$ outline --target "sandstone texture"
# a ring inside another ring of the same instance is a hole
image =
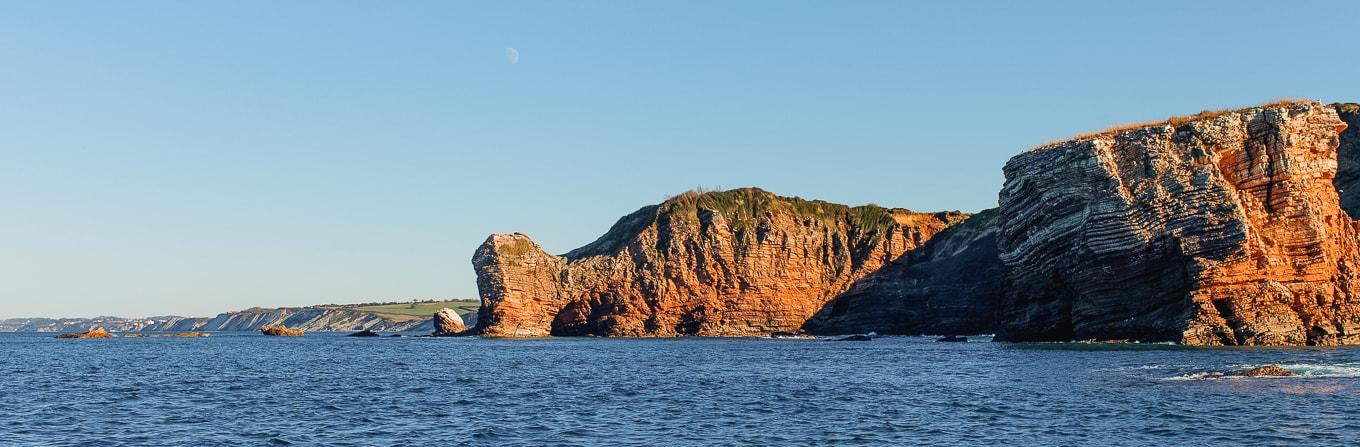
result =
[[[1331,105],[1337,112],[1342,121],[1349,125],[1340,135],[1340,146],[1337,152],[1338,167],[1336,176],[1333,180],[1333,184],[1338,190],[1341,206],[1352,219],[1360,218],[1360,104],[1350,103],[1341,103]]]
[[[283,326],[276,325],[274,326],[265,326],[260,329],[261,333],[267,336],[280,336],[299,337],[304,335],[304,331],[290,328]]]
[[[434,336],[450,336],[459,335],[467,331],[467,327],[462,319],[453,308],[442,308],[433,315]]]
[[[998,340],[1130,339],[1144,341],[1173,341],[1195,345],[1335,345],[1360,343],[1360,309],[1356,225],[1342,209],[1333,179],[1337,177],[1337,149],[1346,126],[1332,106],[1301,100],[1133,126],[1042,146],[1012,158],[1004,168],[1006,181],[1000,195],[998,247],[1003,273]]]
[[[998,210],[989,208],[937,234],[918,249],[909,252],[856,282],[844,293],[834,299],[810,320],[804,328],[809,332],[827,334],[863,333],[872,331],[884,334],[901,334],[968,335],[994,332],[996,311],[1001,299],[1001,267],[996,248]]]
[[[86,332],[78,333],[71,333],[61,334],[55,337],[57,338],[64,339],[87,339],[110,338],[114,338],[114,335],[108,332],[102,327],[96,327]]]
[[[561,256],[551,255],[523,234],[496,234],[488,238],[472,257],[482,301],[476,332],[484,336],[515,337],[600,335],[637,337],[694,335],[717,336],[766,335],[777,332],[796,333],[814,314],[860,279],[928,241],[933,235],[968,217],[960,213],[920,213],[874,206],[849,207],[825,202],[782,197],[758,189],[750,188],[720,192],[688,193],[625,216],[597,241]]]

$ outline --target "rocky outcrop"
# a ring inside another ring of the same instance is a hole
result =
[[[994,331],[996,310],[1001,298],[1000,284],[1001,266],[996,249],[997,209],[989,209],[972,216],[961,223],[950,227],[931,238],[920,248],[909,252],[860,280],[821,309],[804,327],[808,332],[846,334],[872,331],[884,334],[927,334],[950,335],[990,333]]]
[[[1006,181],[1000,195],[998,246],[1004,273],[998,340],[1128,339],[1146,341],[1174,341],[1197,345],[1331,345],[1360,343],[1360,310],[1356,225],[1340,207],[1336,187],[1338,138],[1346,126],[1332,107],[1304,100],[1127,127],[1042,146],[1011,159],[1004,168]]]
[[[1342,121],[1349,125],[1340,135],[1340,145],[1337,151],[1337,159],[1338,167],[1337,172],[1332,184],[1337,188],[1341,206],[1352,219],[1360,218],[1360,104],[1350,103],[1340,103],[1332,105]]]
[[[433,335],[438,336],[451,336],[460,335],[467,331],[467,327],[464,323],[463,319],[454,309],[448,308],[442,308],[434,314],[433,319],[434,331]]]
[[[264,335],[269,336],[277,336],[300,337],[304,335],[304,331],[279,325],[275,325],[273,326],[267,326],[260,328],[260,332]]]
[[[825,202],[782,197],[754,188],[719,192],[685,194],[625,216],[597,241],[559,257],[549,254],[523,234],[494,234],[476,251],[473,260],[482,302],[477,333],[486,336],[528,337],[553,335],[652,336],[706,335],[713,336],[767,335],[776,332],[797,332],[809,318],[856,281],[921,245],[943,229],[968,217],[960,213],[920,213],[874,206],[849,207]]]
[[[96,327],[86,332],[78,333],[71,333],[61,334],[55,337],[57,338],[62,339],[90,339],[113,338],[115,336],[101,327]]]
[[[1296,375],[1293,372],[1278,365],[1272,364],[1264,366],[1253,368],[1229,374],[1229,375],[1245,377],[1288,377]]]

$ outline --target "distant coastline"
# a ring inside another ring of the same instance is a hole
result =
[[[399,301],[352,304],[330,304],[299,307],[254,308],[222,313],[212,317],[159,316],[136,318],[105,316],[89,318],[49,318],[41,317],[0,319],[0,332],[43,332],[60,333],[86,331],[100,326],[114,332],[192,332],[255,331],[264,326],[279,324],[312,332],[340,332],[370,330],[377,332],[396,332],[432,330],[431,317],[439,308],[452,308],[462,315],[476,313],[480,301],[473,299]]]

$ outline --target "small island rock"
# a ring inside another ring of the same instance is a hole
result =
[[[102,327],[96,327],[86,332],[80,333],[70,333],[58,335],[56,338],[65,339],[79,339],[102,338],[114,338],[114,335],[108,332]]]
[[[454,309],[448,308],[443,308],[436,312],[433,317],[433,321],[435,329],[434,336],[451,336],[458,335],[466,331],[466,326],[463,320]]]
[[[261,328],[260,331],[267,336],[282,336],[299,337],[304,335],[303,331],[295,329],[291,329],[281,325],[275,325],[271,326],[266,326]]]

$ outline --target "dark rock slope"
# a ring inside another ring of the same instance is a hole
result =
[[[996,243],[998,210],[989,208],[939,233],[920,248],[910,252],[855,283],[850,289],[830,302],[808,322],[805,328],[812,333],[863,333],[871,331],[887,334],[976,334],[994,332],[996,308],[1000,300],[1001,265],[997,256]]]
[[[1341,133],[1337,157],[1338,168],[1333,183],[1338,190],[1341,206],[1352,219],[1360,218],[1360,104],[1350,103],[1332,104],[1342,121],[1348,124],[1347,129]]]
[[[1346,127],[1333,107],[1303,100],[1122,128],[1046,145],[1012,158],[1005,166],[1005,183],[1000,195],[999,249],[1004,273],[999,339],[1010,340],[1129,339],[1153,341],[1167,340],[1199,345],[1235,345],[1352,344],[1360,342],[1360,309],[1356,225],[1341,208],[1335,186],[1339,137]]]

